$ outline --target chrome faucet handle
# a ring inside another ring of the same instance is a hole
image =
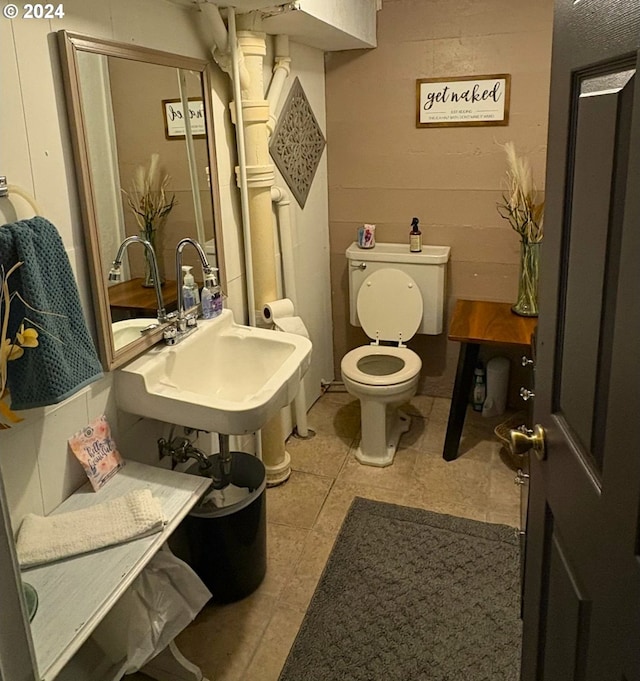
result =
[[[163,332],[163,339],[167,345],[175,345],[177,342],[177,329],[175,325],[169,325]]]

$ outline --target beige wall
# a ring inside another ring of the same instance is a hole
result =
[[[497,144],[513,139],[518,150],[530,156],[538,186],[543,187],[546,144],[552,17],[552,0],[384,0],[378,19],[378,48],[329,54],[326,63],[329,206],[335,366],[338,375],[341,357],[351,348],[368,341],[362,330],[349,325],[347,269],[344,250],[353,241],[358,224],[375,223],[377,241],[407,243],[411,217],[419,216],[424,243],[452,246],[448,285],[447,317],[457,297],[514,302],[517,289],[519,243],[517,234],[495,212],[505,168],[504,153]],[[509,126],[419,129],[415,127],[417,78],[511,73],[511,104]],[[424,360],[420,392],[438,395],[450,394],[459,346],[439,337],[420,336],[409,344]]]

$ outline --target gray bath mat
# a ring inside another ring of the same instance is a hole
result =
[[[520,616],[519,547],[514,528],[356,498],[346,517],[281,675],[279,681],[518,681],[519,675],[521,625]]]

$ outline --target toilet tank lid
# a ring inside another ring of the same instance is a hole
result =
[[[357,301],[357,309],[358,317],[364,331],[372,340],[404,343],[414,336],[420,325],[423,314],[423,300],[418,286],[410,276],[401,270],[383,267],[365,278],[358,292]]]
[[[346,256],[348,260],[370,262],[408,263],[421,264],[442,264],[449,261],[451,248],[447,246],[423,245],[421,253],[409,252],[409,243],[383,243],[377,242],[373,248],[365,249],[359,248],[355,241],[346,249]]]

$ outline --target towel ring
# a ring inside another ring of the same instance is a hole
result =
[[[10,198],[12,194],[20,197],[27,202],[34,212],[34,215],[42,215],[42,212],[36,200],[26,191],[15,185],[8,185],[5,176],[0,176],[0,198]]]

